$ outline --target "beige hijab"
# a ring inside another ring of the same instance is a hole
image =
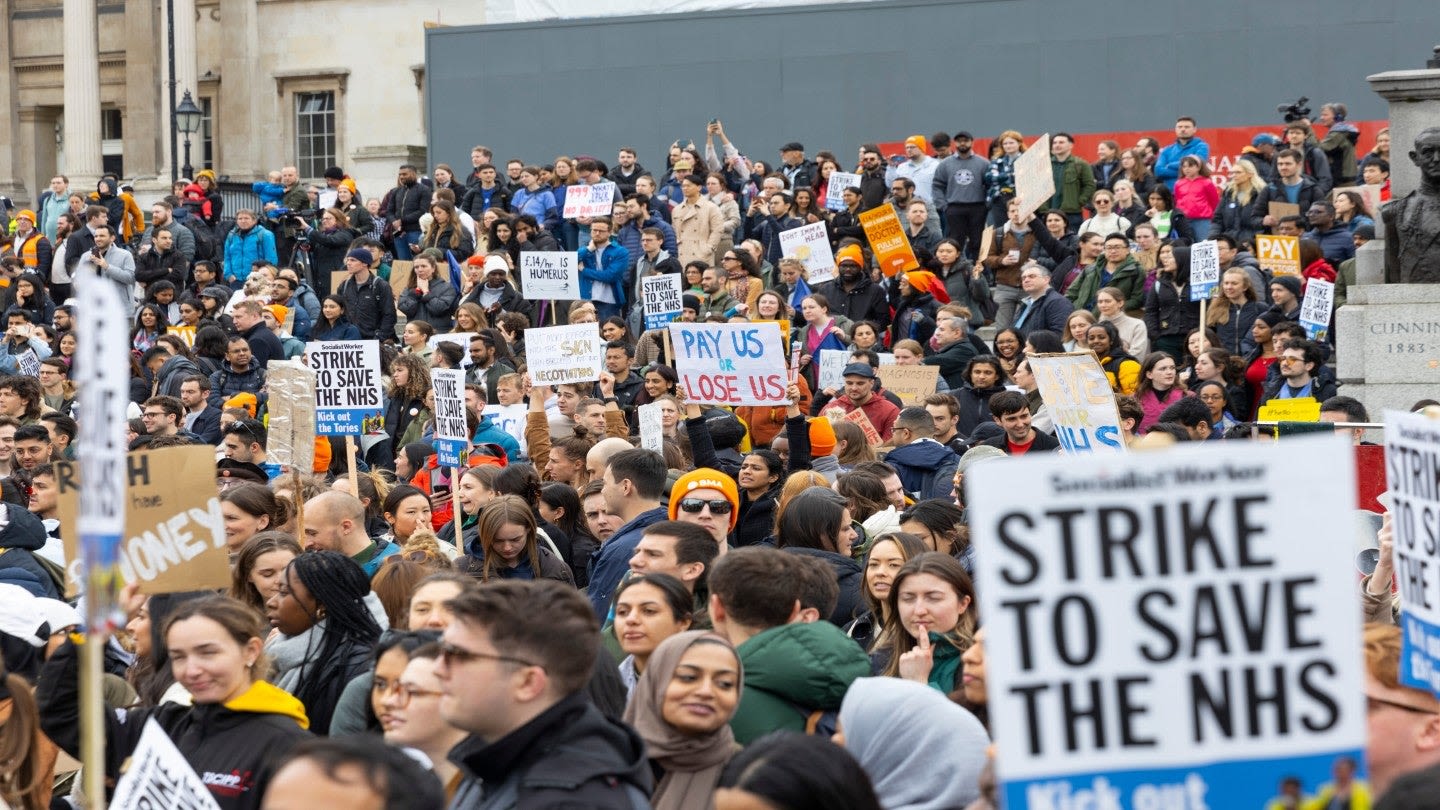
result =
[[[645,742],[648,756],[665,771],[651,799],[654,810],[712,810],[714,792],[722,771],[737,749],[728,722],[715,732],[699,737],[683,734],[663,719],[662,708],[665,692],[684,653],[695,643],[717,643],[734,653],[734,648],[725,638],[709,631],[687,631],[672,636],[657,646],[637,684],[625,712],[624,721],[636,729]],[[737,694],[743,691],[742,681],[737,683]]]

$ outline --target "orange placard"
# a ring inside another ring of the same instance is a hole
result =
[[[885,204],[860,214],[859,218],[877,263],[886,277],[902,272],[918,269],[919,265],[899,219],[893,207]]]
[[[1261,267],[1277,275],[1300,275],[1301,269],[1298,249],[1299,237],[1261,234],[1255,236],[1256,257]]]

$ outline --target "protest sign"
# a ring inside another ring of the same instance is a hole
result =
[[[458,345],[462,351],[461,369],[468,369],[471,364],[469,353],[470,343],[474,333],[462,332],[451,332],[431,335],[427,340],[427,345],[432,351],[443,342],[449,342]]]
[[[1260,408],[1257,414],[1258,420],[1264,422],[1318,422],[1320,414],[1320,402],[1313,397],[1273,399]]]
[[[779,236],[782,255],[800,260],[806,268],[809,283],[813,285],[831,280],[835,273],[835,261],[824,222],[818,222],[781,232]]]
[[[117,476],[129,506],[115,544],[117,566],[126,582],[139,582],[142,593],[153,594],[226,587],[230,581],[228,552],[225,541],[224,522],[215,485],[216,468],[214,447],[194,445],[130,452]],[[84,467],[68,461],[55,462],[58,510],[66,556],[68,589],[77,586],[79,550],[74,529],[76,518],[93,479]]]
[[[389,280],[392,290],[397,301],[406,290],[410,289],[414,278],[413,267],[413,261],[407,260],[393,260],[391,264],[391,268]],[[339,284],[333,284],[331,290],[339,291]],[[344,274],[348,279],[348,273]]]
[[[266,445],[266,458],[268,463],[306,473],[312,472],[314,465],[316,373],[298,360],[272,361],[266,371],[268,430]]]
[[[529,373],[534,384],[552,386],[556,384],[597,381],[603,370],[604,342],[600,337],[598,324],[594,323],[577,324],[525,329]]]
[[[857,174],[832,171],[828,180],[824,205],[826,209],[834,211],[842,211],[846,209],[843,197],[844,189],[854,187],[858,189],[861,185],[861,175]]]
[[[117,784],[110,806],[117,809],[136,808],[165,808],[169,810],[219,810],[219,806],[206,783],[200,778],[160,725],[153,718],[146,720],[137,745],[129,757],[129,766]],[[238,773],[218,773],[211,776],[226,780],[235,780],[233,787],[239,795],[244,777]],[[255,799],[260,786],[251,785],[249,789]]]
[[[527,452],[527,443],[524,436],[524,430],[526,422],[527,405],[522,404],[504,405],[494,404],[486,406],[482,412],[498,428],[516,439],[520,444],[522,453]]]
[[[306,357],[309,367],[316,372],[316,432],[320,435],[337,435],[360,436],[383,429],[383,402],[378,341],[316,341],[308,344]]]
[[[1124,454],[1126,450],[1113,390],[1095,356],[1088,352],[1033,355],[1028,359],[1046,407],[1051,416],[1055,434],[1067,454],[1094,455]]]
[[[1190,256],[1190,301],[1196,302],[1208,299],[1220,281],[1220,263],[1218,251],[1218,242],[1213,239],[1194,243],[1191,247]]]
[[[858,215],[876,262],[885,276],[890,277],[897,273],[918,269],[919,265],[893,206],[881,205]]]
[[[1423,415],[1389,410],[1384,414],[1385,466],[1393,528],[1393,559],[1402,607],[1400,622],[1403,638],[1400,668],[1400,683],[1440,694],[1440,594],[1435,593],[1440,570],[1440,549],[1434,539],[1440,532],[1440,487],[1435,472],[1440,469],[1440,422]]]
[[[1028,149],[1016,158],[1013,165],[1015,178],[1016,198],[1020,200],[1020,212],[1022,221],[1041,207],[1049,205],[1056,191],[1050,158],[1050,134],[1046,133],[1037,138]]]
[[[790,336],[792,325],[789,320],[752,320],[753,323],[775,323],[779,329],[782,346],[782,349],[786,347],[790,346]]]
[[[681,275],[669,273],[641,277],[641,292],[646,330],[661,328],[677,318],[682,311],[683,279]]]
[[[1334,305],[1334,283],[1317,278],[1308,280],[1299,315],[1299,323],[1305,327],[1308,339],[1315,341],[1322,341],[1326,339]]]
[[[982,232],[979,250],[977,255],[982,261],[989,256],[995,237],[995,230],[994,226],[987,226]]]
[[[465,402],[465,372],[459,369],[432,368],[430,372],[434,398],[434,418],[435,422],[434,439],[438,464],[447,467],[460,467],[466,464],[470,441]]]
[[[884,441],[881,435],[866,414],[859,408],[854,408],[843,415],[842,420],[853,423],[860,427],[866,438],[868,444],[873,447],[881,445]]]
[[[1364,202],[1365,210],[1356,213],[1376,218],[1380,207],[1382,203],[1381,196],[1382,185],[1376,185],[1360,184],[1362,185],[1349,186],[1332,189],[1332,202],[1343,192],[1353,192],[1359,195]]]
[[[673,323],[668,326],[675,352],[679,377],[689,403],[735,405],[784,405],[787,377],[784,348],[780,341],[778,327],[770,323],[704,324]],[[527,340],[532,330],[526,330]]]
[[[526,300],[579,300],[581,296],[578,258],[576,253],[563,251],[531,251],[520,253],[520,274],[522,294]]]
[[[194,344],[197,327],[191,326],[180,325],[167,327],[167,334],[172,334],[180,337],[186,346],[193,348]]]
[[[904,366],[882,363],[877,372],[884,389],[894,394],[906,405],[923,405],[923,400],[936,391],[939,370],[939,366],[916,365]]]
[[[1269,216],[1274,217],[1277,221],[1289,216],[1297,216],[1301,214],[1299,205],[1294,203],[1271,201],[1268,205],[1268,212]]]
[[[977,562],[975,577],[985,629],[985,675],[1002,805],[1011,808],[1261,808],[1273,794],[1279,775],[1295,776],[1308,788],[1326,782],[1337,759],[1362,757],[1366,731],[1360,625],[1354,594],[1353,536],[1335,528],[1353,524],[1354,485],[1349,442],[1329,435],[1279,443],[1200,443],[1129,456],[1030,455],[988,465],[964,481]]]
[[[1262,269],[1269,270],[1275,275],[1299,275],[1301,271],[1298,248],[1299,238],[1294,236],[1284,236],[1261,234],[1255,234],[1256,257]]]
[[[839,388],[843,386],[843,370],[848,361],[851,351],[847,349],[837,350],[825,350],[821,349],[818,360],[819,366],[817,381],[819,390],[823,391],[829,388]]]
[[[585,217],[609,216],[612,212],[616,197],[616,186],[614,182],[607,181],[590,185],[571,185],[566,187],[565,202],[562,216],[566,219]]]
[[[649,403],[638,406],[638,413],[639,431],[641,442],[641,448],[663,454],[663,428],[661,408],[661,403]]]
[[[28,349],[23,353],[16,357],[19,374],[32,377],[38,377],[41,366],[41,362],[33,349]]]

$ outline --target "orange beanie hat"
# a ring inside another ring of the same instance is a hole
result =
[[[709,488],[721,491],[732,506],[729,518],[729,528],[733,530],[738,520],[740,501],[738,486],[734,479],[720,471],[709,468],[698,468],[678,478],[672,487],[669,508],[669,516],[672,520],[677,519],[681,500],[694,490]]]
[[[811,447],[811,457],[825,456],[832,454],[836,446],[836,436],[833,426],[828,417],[821,416],[811,419],[809,423],[809,436]]]

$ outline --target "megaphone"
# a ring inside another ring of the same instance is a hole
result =
[[[1356,567],[1363,575],[1368,576],[1373,574],[1378,564],[1380,552],[1378,548],[1368,548],[1360,551],[1357,555],[1355,561]]]

